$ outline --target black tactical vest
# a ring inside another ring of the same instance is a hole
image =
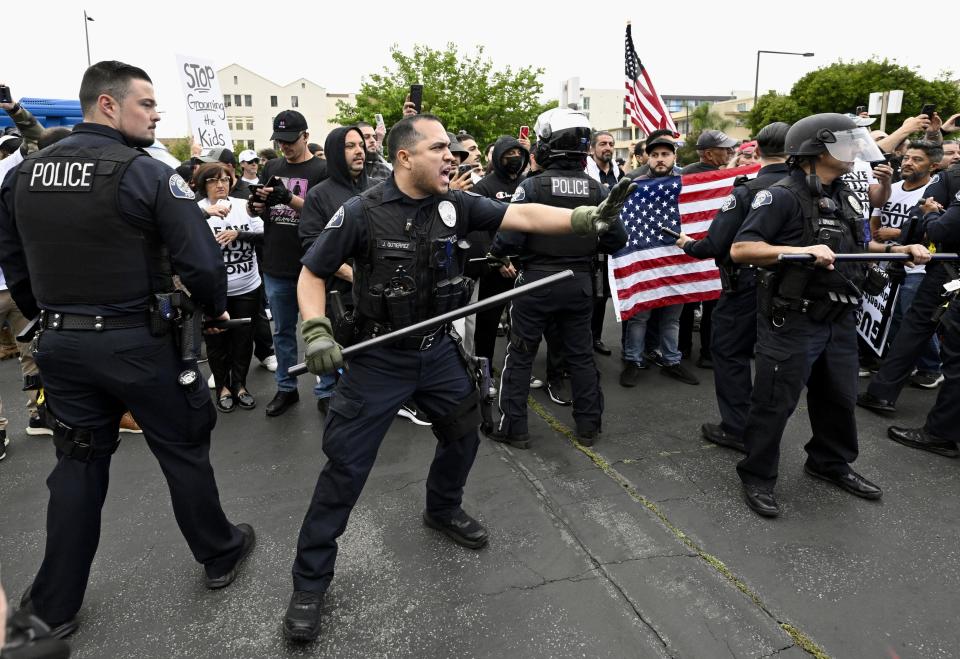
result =
[[[25,251],[33,291],[40,304],[103,304],[128,302],[143,298],[157,290],[170,290],[162,275],[169,272],[169,262],[158,236],[144,231],[122,218],[118,195],[120,180],[134,158],[150,156],[119,143],[105,147],[85,147],[62,142],[29,155],[18,168],[15,203],[16,223]]]
[[[597,206],[601,200],[601,185],[582,171],[563,169],[549,169],[540,173],[524,186],[531,190],[528,200],[532,203],[540,203],[551,206],[573,209],[582,206]],[[578,264],[587,268],[597,251],[597,237],[568,234],[530,234],[526,238],[525,248],[530,254],[524,261],[524,268],[534,270],[558,270]]]
[[[426,223],[416,223],[413,218],[398,214],[398,205],[382,204],[383,185],[365,191],[360,196],[368,233],[368,249],[355,260],[353,295],[360,321],[371,321],[397,329],[440,313],[438,289],[444,295],[457,296],[457,300],[448,300],[443,303],[458,306],[468,281],[463,275],[467,243],[460,238],[467,234],[467,219],[456,194],[435,195],[436,203]]]
[[[840,234],[835,244],[830,245],[834,252],[860,252],[855,236],[863,219],[860,203],[854,192],[844,186],[833,199],[837,206],[836,213],[829,215],[821,211],[813,194],[808,188],[806,181],[788,175],[769,187],[784,187],[796,198],[803,212],[803,246],[812,246],[818,244],[827,244],[826,236],[835,231]],[[822,299],[829,291],[850,292],[850,287],[837,273],[841,273],[856,284],[863,279],[865,269],[862,265],[852,262],[835,264],[835,271],[815,267],[808,282],[805,296],[811,299]],[[810,266],[792,264],[784,268],[802,269]]]

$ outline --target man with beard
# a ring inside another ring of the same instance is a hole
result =
[[[193,305],[209,317],[226,319],[226,275],[221,253],[186,182],[169,167],[141,150],[154,142],[158,115],[152,82],[144,70],[118,61],[104,61],[87,68],[78,93],[84,118],[64,140],[31,155],[5,179],[0,195],[0,262],[14,300],[27,317],[39,317],[39,332],[32,349],[42,374],[57,460],[46,482],[49,490],[46,554],[20,606],[47,623],[59,639],[77,630],[76,615],[81,606],[100,537],[102,508],[107,494],[112,454],[118,449],[118,425],[125,410],[132,411],[168,483],[175,517],[195,559],[205,566],[205,585],[212,590],[230,585],[255,543],[253,528],[229,523],[223,511],[209,458],[210,434],[217,417],[194,360],[183,361],[167,317],[149,311],[161,300],[175,305],[174,272],[190,291]]]
[[[390,166],[380,154],[376,132],[373,126],[365,122],[361,121],[356,123],[356,127],[360,130],[363,137],[365,148],[365,169],[368,179],[373,183],[385,180],[390,177],[392,171]]]
[[[309,190],[305,199],[298,232],[305,251],[309,248],[337,210],[350,198],[362,192],[370,186],[365,167],[367,153],[362,132],[359,126],[337,128],[330,132],[325,140],[324,151],[327,156],[327,179]],[[351,265],[345,262],[327,282],[327,291],[339,293],[345,304],[349,304],[352,291],[353,271]],[[329,408],[329,399],[337,382],[335,374],[321,375],[314,390],[319,411],[326,414]]]

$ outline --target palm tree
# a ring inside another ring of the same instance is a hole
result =
[[[704,103],[699,105],[691,111],[687,105],[687,121],[689,129],[684,137],[685,145],[677,153],[678,162],[685,164],[696,161],[697,157],[695,145],[701,133],[707,130],[717,130],[724,131],[734,127],[734,121],[725,118],[719,113],[712,110],[710,103]]]

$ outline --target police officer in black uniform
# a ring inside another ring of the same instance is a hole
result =
[[[745,218],[755,196],[786,176],[788,172],[784,145],[789,124],[777,122],[764,127],[756,138],[762,166],[755,178],[738,178],[732,192],[724,201],[720,211],[710,225],[707,236],[695,241],[682,233],[676,245],[689,255],[699,259],[714,258],[720,271],[723,291],[713,312],[710,342],[717,400],[721,418],[721,424],[704,423],[701,428],[702,435],[708,441],[744,452],[743,431],[749,409],[752,386],[751,362],[757,337],[755,267],[749,264],[739,265],[730,259],[730,247]]]
[[[308,370],[328,374],[344,364],[327,316],[325,280],[350,258],[354,259],[354,292],[357,338],[361,340],[405,327],[463,305],[472,293],[462,273],[469,231],[506,229],[594,235],[616,217],[629,191],[626,186],[612,193],[607,205],[569,211],[534,205],[509,205],[466,192],[449,190],[449,176],[458,163],[449,150],[450,141],[440,121],[432,115],[414,115],[394,124],[389,139],[394,168],[392,177],[346,202],[333,216],[304,257],[298,288]],[[283,622],[284,634],[293,641],[312,640],[319,634],[322,599],[333,576],[337,543],[376,457],[380,443],[400,405],[411,397],[430,418],[438,444],[427,480],[427,498],[423,521],[463,546],[477,550],[487,544],[487,530],[461,508],[463,490],[478,447],[478,393],[448,326],[440,324],[434,329],[358,355],[351,360],[332,397],[323,432],[323,450],[328,459],[320,475],[300,533],[293,571],[294,591]]]
[[[748,455],[737,466],[749,507],[762,516],[775,516],[780,513],[773,491],[777,479],[780,438],[806,384],[809,416],[813,434],[806,446],[805,472],[867,499],[881,498],[881,489],[850,468],[858,454],[855,408],[858,363],[854,317],[863,285],[860,266],[834,262],[834,253],[856,251],[863,242],[862,209],[854,194],[839,180],[841,175],[851,170],[857,157],[870,161],[883,159],[868,133],[844,115],[829,113],[810,116],[795,123],[786,134],[786,151],[790,158],[790,176],[754,196],[750,211],[731,249],[732,260],[771,269],[758,272],[758,337],[756,349],[756,377],[743,438]],[[780,254],[813,254],[815,264],[783,264],[775,269]],[[898,246],[893,250],[910,254],[918,264],[930,259],[921,246]]]
[[[892,426],[888,428],[888,437],[902,444],[953,458],[960,456],[960,357],[960,302],[945,293],[944,284],[958,279],[957,263],[938,261],[927,265],[926,272],[909,311],[891,347],[890,354],[897,353],[899,361],[893,368],[903,371],[907,359],[915,359],[920,349],[914,350],[906,337],[902,346],[900,336],[906,330],[915,342],[923,336],[929,338],[941,323],[944,329],[941,350],[943,371],[945,378],[934,406],[929,413],[923,426],[914,428]],[[934,242],[938,252],[960,252],[960,187],[953,192],[953,197],[944,213],[935,212],[927,214],[913,233],[924,241]],[[861,396],[857,403],[875,410],[879,396],[898,393],[903,381],[888,377],[885,363],[871,383],[867,393]],[[890,401],[890,409],[880,411],[892,411],[894,396]]]
[[[510,251],[524,254],[517,285],[538,280],[565,269],[573,269],[576,279],[513,301],[510,309],[511,327],[499,392],[500,423],[492,438],[518,448],[528,448],[527,405],[531,368],[541,337],[552,319],[562,340],[562,355],[571,379],[574,416],[578,441],[587,446],[593,445],[601,429],[603,398],[593,354],[591,322],[593,305],[593,263],[599,250],[611,253],[623,247],[627,238],[623,223],[617,218],[599,242],[595,236],[529,234],[502,230],[497,240]],[[591,136],[591,128],[585,115],[574,110],[557,108],[541,114],[534,127],[537,135],[536,160],[545,169],[521,183],[513,195],[512,204],[539,203],[570,209],[598,204],[607,194],[604,187],[585,173],[584,166]]]
[[[47,540],[44,561],[20,604],[51,625],[60,638],[73,632],[99,539],[102,506],[107,492],[111,456],[118,447],[118,423],[127,408],[133,413],[168,482],[175,516],[195,559],[205,566],[207,588],[229,586],[254,543],[253,528],[231,524],[223,513],[209,457],[210,434],[217,416],[193,359],[184,361],[174,343],[172,327],[149,309],[173,290],[170,265],[208,316],[226,319],[226,276],[220,252],[185,181],[169,167],[140,150],[153,143],[157,115],[152,83],[144,70],[119,62],[106,60],[86,69],[79,93],[84,119],[63,141],[28,156],[0,187],[0,260],[13,297],[26,316],[40,314],[40,330],[33,347],[48,400],[47,417],[53,421],[57,463],[48,479]]]

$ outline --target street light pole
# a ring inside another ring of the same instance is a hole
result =
[[[87,57],[88,63],[88,67],[91,66],[91,60],[89,40],[89,35],[87,23],[95,20],[92,17],[88,16],[84,9],[84,22],[86,45]]]
[[[796,52],[761,50],[757,50],[757,56],[755,82],[754,105],[756,105],[758,98],[759,67],[761,53],[776,54],[791,55],[807,57],[813,57],[815,53],[809,52],[802,53]]]

